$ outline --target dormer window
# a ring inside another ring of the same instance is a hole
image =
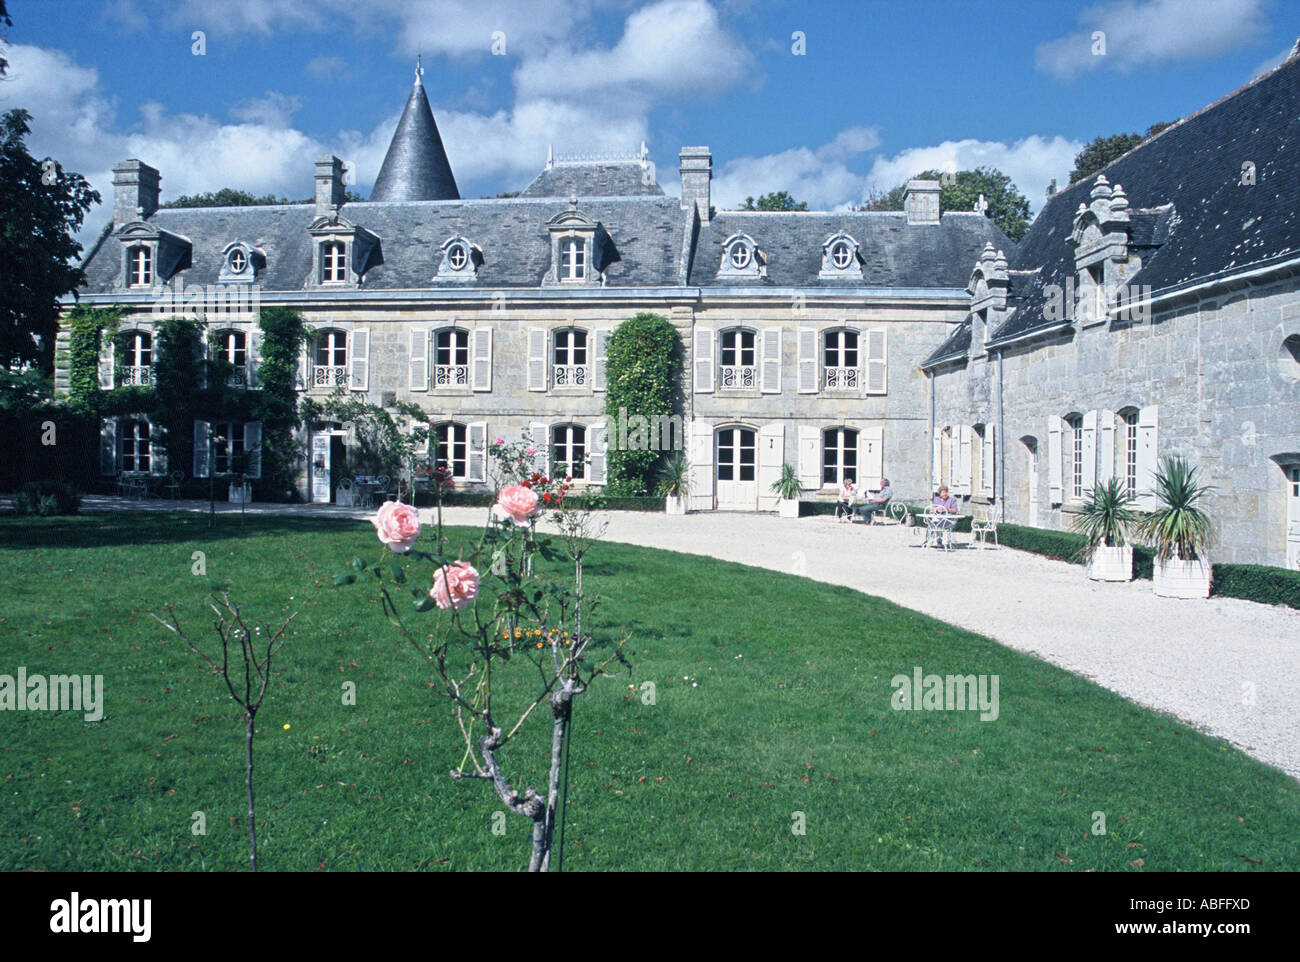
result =
[[[254,282],[259,269],[265,268],[265,258],[261,251],[241,241],[233,241],[223,249],[223,259],[218,281],[224,283],[241,283],[248,284]]]
[[[561,266],[561,281],[573,281],[584,280],[586,276],[586,256],[585,243],[578,238],[570,237],[561,242],[562,261]]]
[[[322,283],[343,283],[346,279],[346,248],[344,243],[340,241],[331,241],[322,245],[321,255],[322,271]]]
[[[362,227],[357,226],[336,215],[317,217],[308,229],[314,240],[314,253],[313,276],[316,284],[333,286],[342,285],[357,287],[362,286],[367,270],[384,264],[379,237]]]
[[[153,260],[151,247],[138,245],[130,248],[128,256],[130,286],[151,286],[153,282]]]
[[[543,285],[560,284],[603,284],[608,266],[620,259],[609,235],[598,221],[591,220],[576,209],[576,198],[571,198],[569,209],[551,218],[548,223],[552,247],[552,263],[543,280]]]
[[[724,241],[722,259],[718,273],[718,277],[742,277],[761,278],[766,277],[766,256],[756,245],[752,238],[744,234],[734,234]]]
[[[484,260],[481,250],[462,236],[453,236],[443,243],[441,250],[442,254],[435,280],[446,280],[464,282],[473,282],[476,278],[478,269],[482,266]]]
[[[840,232],[827,239],[823,245],[823,259],[820,277],[824,279],[851,279],[860,280],[862,276],[862,267],[859,255],[859,246],[855,239],[846,233]]]

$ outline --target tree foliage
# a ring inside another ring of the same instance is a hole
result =
[[[1122,133],[1110,136],[1098,136],[1081,150],[1075,157],[1075,165],[1069,177],[1069,183],[1073,184],[1090,176],[1103,168],[1116,159],[1173,124],[1169,122],[1160,122],[1149,127],[1144,135],[1133,133]]]
[[[0,25],[6,25],[11,26],[12,22],[8,15],[5,4],[5,0],[0,0]],[[7,61],[0,55],[0,76],[4,75],[7,69]]]
[[[52,375],[59,316],[58,298],[75,291],[83,279],[83,272],[73,264],[83,247],[74,239],[89,208],[101,198],[81,175],[67,171],[51,159],[37,160],[28,151],[23,140],[30,131],[30,113],[14,108],[0,117],[0,265],[0,368],[35,365],[47,376]]]
[[[746,197],[745,202],[741,209],[748,211],[770,211],[775,212],[798,211],[805,211],[809,209],[806,202],[798,202],[785,190],[773,192],[760,196],[757,201],[751,196]]]
[[[982,167],[973,170],[958,171],[954,174],[931,170],[921,171],[913,179],[940,180],[940,211],[972,211],[982,194],[988,206],[986,213],[1011,240],[1018,241],[1023,237],[1029,226],[1029,201],[1018,189],[1009,176],[994,168]],[[863,210],[903,210],[907,181],[884,193],[870,195],[862,206]]]
[[[199,208],[224,207],[297,205],[314,204],[315,197],[299,200],[295,200],[270,194],[258,196],[246,191],[225,187],[217,191],[191,195],[183,195],[159,206],[166,208]],[[362,196],[352,191],[345,191],[345,202],[360,202],[364,200]]]
[[[606,368],[606,412],[613,424],[624,423],[638,415],[648,418],[672,414],[682,368],[682,345],[677,331],[667,319],[657,314],[641,312],[616,327],[608,342]],[[624,450],[615,437],[608,437],[606,493],[619,496],[635,496],[649,494],[655,485],[657,467],[663,456],[663,450]],[[660,439],[661,449],[666,439]]]
[[[261,355],[258,378],[261,389],[252,393],[252,418],[262,421],[262,483],[276,497],[294,498],[295,478],[301,445],[295,441],[294,430],[300,423],[295,384],[298,359],[308,335],[300,314],[290,308],[270,308],[260,311],[259,324],[262,332]]]

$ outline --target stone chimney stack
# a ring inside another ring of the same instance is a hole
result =
[[[159,171],[137,159],[129,159],[113,166],[114,206],[113,222],[115,227],[150,217],[159,208],[160,178]]]
[[[344,204],[345,190],[343,180],[343,163],[338,157],[331,155],[322,155],[315,161],[315,216],[329,216]]]
[[[686,146],[680,151],[681,199],[683,210],[695,206],[702,224],[708,224],[710,219],[712,163],[711,150],[706,146]]]
[[[904,196],[904,206],[908,224],[940,224],[940,181],[914,179],[908,182]]]

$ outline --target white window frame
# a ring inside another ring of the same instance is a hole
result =
[[[587,245],[584,237],[577,235],[567,235],[561,239],[559,244],[560,252],[559,277],[561,282],[581,282],[587,279],[588,270]]]
[[[592,373],[591,360],[592,339],[590,332],[583,328],[571,326],[557,329],[552,332],[550,353],[552,386],[556,388],[585,388],[590,386]]]
[[[117,447],[118,463],[122,472],[133,474],[151,474],[154,466],[153,437],[153,427],[146,418],[130,418],[118,422],[116,443]],[[141,457],[147,461],[146,466],[140,467]],[[128,456],[128,444],[131,445],[131,452]],[[134,466],[128,467],[128,461]],[[142,429],[143,437],[139,436]]]
[[[469,425],[460,422],[444,421],[431,425],[430,438],[430,454],[435,465],[444,465],[450,468],[453,478],[464,481],[469,479],[470,458]],[[458,448],[463,451],[463,457],[459,459],[460,466],[458,470],[456,454]],[[444,448],[449,456],[443,457]]]
[[[348,246],[346,242],[340,239],[329,239],[322,241],[321,252],[321,284],[343,284],[347,282],[347,274]]]
[[[130,247],[127,254],[128,272],[128,287],[148,287],[154,284],[154,251],[152,246],[147,244],[137,244]]]
[[[828,329],[822,333],[822,384],[825,390],[836,391],[859,391],[862,387],[862,332],[852,328],[838,327]],[[837,346],[831,348],[830,341],[833,337],[838,341]],[[850,337],[854,340],[851,348],[847,343]],[[850,357],[854,358],[854,363],[847,363]]]
[[[1083,416],[1079,414],[1072,414],[1063,419],[1065,426],[1068,431],[1069,443],[1066,453],[1068,469],[1067,482],[1065,490],[1068,496],[1067,501],[1080,501],[1083,496],[1084,466],[1084,431]]]
[[[434,376],[434,390],[459,389],[467,389],[471,387],[471,337],[468,329],[446,327],[435,330],[433,340]],[[445,335],[449,343],[444,347],[442,343]]]
[[[723,390],[758,390],[760,386],[759,367],[759,345],[758,332],[750,328],[734,325],[718,333],[718,349],[719,388]],[[733,352],[732,364],[725,363],[727,352]],[[744,360],[748,351],[749,361]],[[748,336],[748,346],[744,341]],[[728,345],[729,338],[733,344]]]
[[[860,445],[861,433],[858,429],[840,426],[823,429],[821,440],[821,469],[820,473],[821,487],[838,487],[843,484],[846,473],[845,456],[847,452],[852,451],[854,463],[851,469],[855,485],[860,482]],[[827,445],[827,438],[832,434],[836,435],[836,445],[832,448]],[[836,476],[831,480],[826,480],[827,471],[833,469]],[[833,452],[836,464],[831,465],[828,460],[828,452]],[[852,435],[852,445],[847,444],[849,435]]]
[[[548,448],[548,471],[552,478],[570,477],[576,481],[586,481],[586,459],[590,453],[589,444],[589,433],[584,425],[572,423],[555,424],[549,428],[547,436]],[[574,457],[577,450],[581,451],[580,456]]]
[[[349,332],[338,328],[324,328],[317,331],[312,348],[312,370],[311,387],[320,390],[332,390],[336,385],[347,382],[351,347]],[[327,369],[334,372],[333,377],[327,377],[326,383],[317,384],[316,369]],[[320,361],[323,347],[328,364]],[[342,362],[339,361],[339,352],[342,352]]]

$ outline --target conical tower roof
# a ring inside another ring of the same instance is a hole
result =
[[[421,81],[422,68],[417,66],[414,85],[370,195],[370,201],[403,201],[458,200],[460,195],[432,111]]]

